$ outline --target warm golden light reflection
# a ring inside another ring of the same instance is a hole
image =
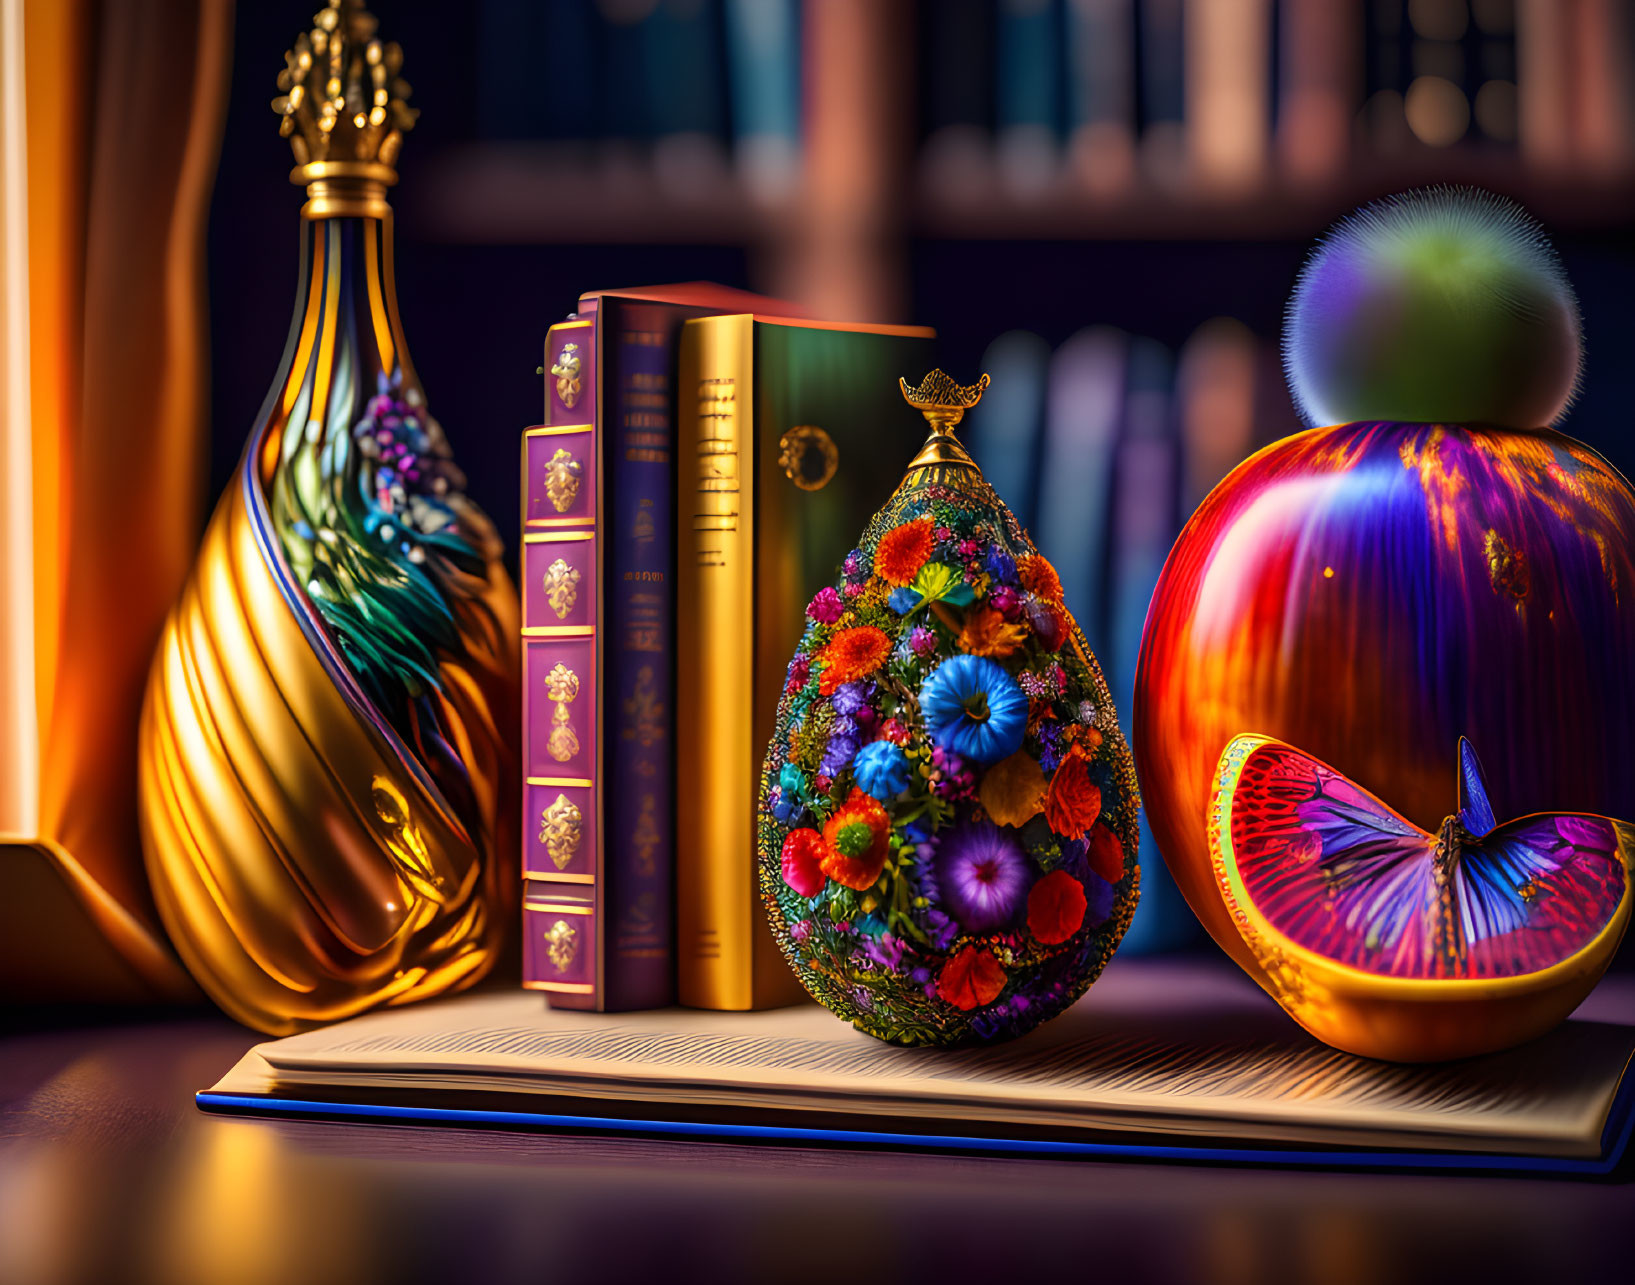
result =
[[[72,1155],[62,1146],[35,1141],[6,1158],[8,1163],[0,1164],[0,1244],[4,1251],[4,1279],[28,1282],[69,1279],[76,1276],[72,1229],[85,1195]]]
[[[359,1221],[346,1194],[299,1171],[310,1163],[291,1150],[279,1130],[260,1123],[214,1120],[195,1133],[174,1167],[157,1209],[153,1248],[160,1278],[181,1285],[214,1285],[229,1281],[245,1285],[314,1279],[313,1256],[293,1249],[301,1241],[325,1245],[324,1262],[316,1268],[320,1278],[359,1280],[365,1268]],[[291,1232],[300,1227],[299,1241]]]

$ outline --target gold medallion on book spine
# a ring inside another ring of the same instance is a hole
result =
[[[473,502],[408,356],[396,306],[389,188],[403,134],[414,122],[397,46],[379,41],[374,17],[353,0],[331,0],[289,50],[274,105],[298,163],[290,177],[308,190],[302,213],[302,268],[291,344],[244,454],[207,530],[190,579],[166,625],[151,673],[141,732],[141,787],[146,864],[161,916],[186,965],[206,991],[235,1019],[279,1033],[470,985],[493,965],[515,902],[516,603],[494,528]],[[559,849],[572,840],[567,816],[555,817]]]

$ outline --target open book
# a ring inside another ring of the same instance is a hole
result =
[[[1609,1172],[1628,1143],[1632,1115],[1627,1071],[1635,1045],[1635,1025],[1577,1017],[1541,1040],[1509,1052],[1452,1064],[1405,1066],[1368,1061],[1326,1048],[1300,1031],[1248,980],[1219,966],[1117,960],[1083,1001],[1054,1021],[1011,1045],[955,1052],[895,1048],[878,1042],[812,1005],[755,1013],[666,1010],[618,1014],[551,1011],[532,993],[490,992],[374,1014],[256,1047],[197,1101],[205,1110],[538,1128],[726,1136],[972,1150],[1306,1164]],[[1635,1003],[1599,1006],[1635,1017]]]

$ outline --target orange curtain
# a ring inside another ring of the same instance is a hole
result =
[[[8,123],[4,199],[8,222],[7,297],[27,301],[6,314],[6,463],[27,462],[31,541],[0,537],[1,687],[9,715],[0,721],[0,994],[16,999],[180,998],[192,987],[163,940],[143,875],[136,814],[137,725],[146,673],[161,624],[187,573],[202,522],[208,366],[203,257],[205,226],[226,101],[231,29],[231,0],[0,0],[6,18],[0,36],[6,103],[21,102],[26,121]]]

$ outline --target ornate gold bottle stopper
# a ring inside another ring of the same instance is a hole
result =
[[[397,181],[395,166],[405,132],[412,128],[419,113],[407,105],[411,87],[399,77],[403,53],[396,43],[382,43],[376,35],[378,20],[357,0],[330,0],[314,17],[312,29],[297,36],[277,80],[281,93],[270,105],[281,116],[280,135],[290,139],[296,165],[289,177],[309,190],[304,217],[359,214],[380,217],[385,207],[385,188]]]
[[[911,386],[900,376],[899,383],[905,400],[922,413],[931,427],[931,434],[909,465],[904,481],[918,480],[922,470],[933,469],[940,478],[943,470],[965,470],[980,476],[980,470],[951,430],[961,422],[966,411],[977,405],[991,382],[986,372],[971,386],[959,386],[942,370],[934,369],[916,386]]]

